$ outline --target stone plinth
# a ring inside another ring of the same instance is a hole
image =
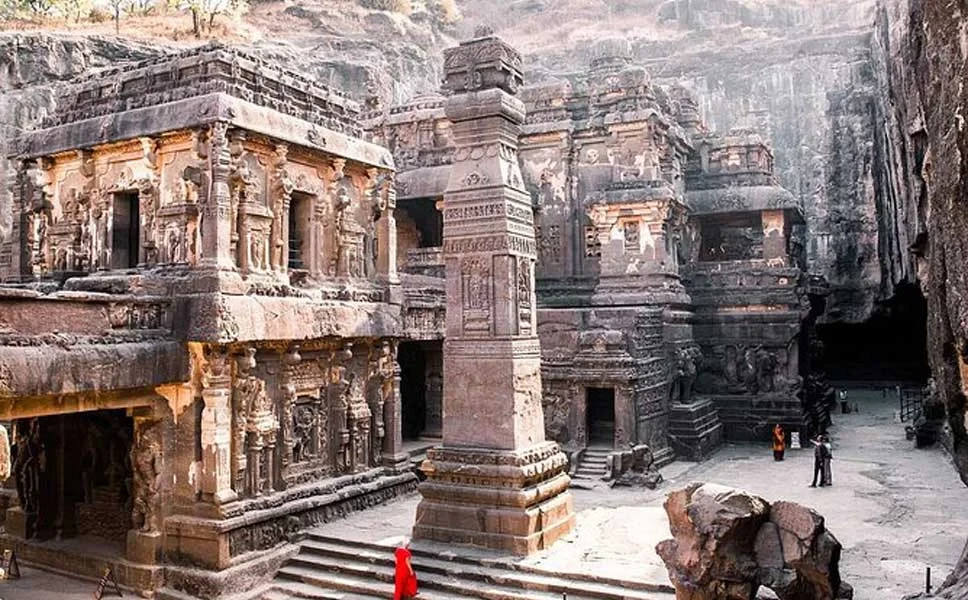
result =
[[[440,448],[430,450],[423,468],[429,478],[419,487],[424,500],[418,506],[414,537],[441,541],[469,544],[525,555],[547,548],[574,527],[575,521],[571,495],[567,491],[570,479],[565,472],[568,460],[552,441],[521,451],[506,451],[472,448]]]
[[[452,124],[456,150],[444,199],[444,259],[448,302],[443,381],[443,445],[428,454],[414,534],[418,538],[469,544],[525,555],[547,547],[575,526],[566,466],[568,461],[553,442],[545,442],[534,273],[536,246],[531,198],[524,187],[517,156],[517,142],[525,115],[524,104],[513,96],[521,84],[521,56],[498,38],[484,34],[445,52],[445,88],[451,92],[444,109]]]

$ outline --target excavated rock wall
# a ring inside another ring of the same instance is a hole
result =
[[[882,0],[875,25],[874,67],[881,79],[878,100],[880,153],[884,161],[882,183],[888,200],[879,213],[885,225],[906,226],[916,256],[919,284],[928,301],[928,356],[939,397],[946,407],[952,452],[963,479],[968,484],[968,445],[966,399],[968,392],[968,134],[964,116],[968,93],[963,84],[968,72],[968,2],[946,2],[942,0]]]
[[[586,68],[596,40],[606,36],[627,36],[632,42],[635,62],[646,66],[659,83],[682,83],[697,94],[704,119],[713,129],[754,128],[771,138],[780,182],[801,200],[809,226],[808,255],[811,271],[826,276],[832,290],[822,321],[858,323],[868,319],[879,301],[892,297],[896,283],[913,280],[913,262],[905,249],[910,243],[903,228],[880,218],[880,210],[895,201],[879,182],[884,178],[876,134],[879,125],[876,100],[881,88],[872,64],[872,30],[876,0],[823,0],[807,2],[784,0],[556,0],[521,0],[510,3],[499,18],[487,9],[495,0],[464,0],[462,10],[469,19],[497,20],[496,31],[521,48],[529,60],[529,80],[565,74]],[[544,28],[533,27],[540,20]]]

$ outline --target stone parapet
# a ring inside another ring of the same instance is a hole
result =
[[[358,123],[359,105],[341,92],[324,86],[298,72],[216,42],[173,55],[168,55],[105,71],[97,71],[77,79],[62,92],[57,105],[63,108],[46,119],[41,127],[50,127],[72,123],[88,118],[133,110],[215,92],[229,94],[336,131],[358,137],[362,134]]]

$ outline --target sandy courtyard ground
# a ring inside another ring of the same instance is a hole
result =
[[[746,489],[769,500],[791,500],[812,507],[826,517],[828,527],[843,544],[842,575],[855,589],[855,600],[892,600],[922,590],[925,567],[931,566],[936,587],[952,567],[966,541],[968,530],[968,492],[941,448],[918,450],[904,438],[904,425],[894,421],[895,402],[878,392],[857,391],[850,391],[851,402],[860,402],[860,414],[837,415],[830,431],[834,444],[833,488],[808,488],[812,472],[812,450],[788,450],[785,462],[774,462],[769,445],[725,445],[713,458],[702,464],[676,462],[662,470],[666,481],[656,491],[600,488],[573,490],[579,527],[551,550],[527,559],[528,563],[555,571],[592,572],[601,575],[668,583],[667,572],[653,550],[656,543],[670,535],[662,503],[667,492],[697,480]],[[322,527],[327,535],[392,544],[410,532],[419,496],[412,496]],[[29,570],[19,582],[0,582],[0,600],[71,600],[90,597],[94,585]],[[476,552],[451,546],[446,550],[469,554]],[[440,546],[415,541],[415,545],[445,550]]]
[[[812,449],[788,450],[784,462],[774,462],[770,445],[727,444],[713,458],[701,464],[676,462],[662,470],[666,481],[656,491],[600,488],[589,490],[573,489],[578,519],[578,529],[549,551],[526,560],[549,570],[596,573],[600,575],[669,583],[666,569],[654,551],[655,543],[670,536],[662,504],[667,492],[695,481],[712,482],[750,491],[769,500],[790,500],[812,507],[825,517],[828,527],[844,546],[841,571],[844,579],[855,587],[855,600],[890,600],[923,590],[925,567],[932,567],[934,587],[940,584],[958,557],[968,536],[968,492],[942,448],[916,449],[904,436],[904,424],[894,422],[895,399],[884,399],[881,392],[851,390],[850,401],[860,403],[860,414],[836,415],[830,432],[834,445],[833,488],[809,488],[812,471]],[[410,531],[419,497],[411,497],[323,527],[325,533],[346,538],[393,543]],[[415,545],[438,547],[417,541]]]

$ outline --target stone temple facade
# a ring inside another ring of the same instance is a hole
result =
[[[599,42],[586,72],[536,83],[520,90],[528,114],[519,136],[519,166],[532,199],[537,243],[537,330],[541,344],[541,371],[546,434],[569,452],[572,472],[579,472],[587,449],[610,453],[647,443],[660,463],[679,457],[701,459],[714,450],[724,435],[733,439],[766,439],[777,421],[791,430],[814,431],[825,426],[827,386],[819,369],[819,343],[812,343],[812,320],[823,306],[824,286],[805,277],[802,210],[794,196],[777,184],[770,147],[753,131],[735,131],[721,136],[708,131],[686,89],[654,86],[646,69],[632,65],[626,41]],[[444,273],[441,246],[449,222],[445,194],[453,164],[467,160],[455,142],[444,96],[429,94],[402,106],[372,110],[365,119],[373,141],[392,150],[397,168],[399,268],[402,272],[429,277]]]
[[[284,68],[217,45],[90,75],[65,88],[48,120],[17,140],[13,236],[0,249],[0,414],[13,431],[13,474],[0,496],[6,508],[0,546],[16,548],[21,559],[95,576],[111,565],[122,584],[175,597],[213,598],[266,580],[295,549],[292,540],[307,527],[417,489],[407,449],[430,444],[415,535],[527,553],[546,546],[574,526],[568,482],[590,459],[647,443],[658,461],[705,458],[725,438],[766,439],[775,421],[808,433],[825,425],[825,384],[811,320],[823,309],[823,284],[804,277],[801,209],[775,181],[770,147],[753,132],[709,133],[686,91],[652,85],[647,71],[631,64],[625,44],[603,43],[585,73],[522,87],[520,55],[485,33],[446,56],[445,95],[425,95],[404,106],[362,112],[356,102]]]
[[[393,161],[388,150],[362,140],[357,104],[296,74],[219,46],[207,46],[187,53],[96,74],[67,88],[46,123],[20,140],[13,243],[4,250],[0,303],[0,414],[12,424],[15,452],[2,545],[17,548],[20,558],[97,576],[110,564],[122,584],[143,590],[163,589],[208,599],[268,577],[293,550],[288,536],[307,527],[416,488],[401,441],[399,340],[425,317],[406,316],[397,265]],[[105,545],[70,545],[73,537],[97,536]],[[53,548],[47,539],[67,540]]]

